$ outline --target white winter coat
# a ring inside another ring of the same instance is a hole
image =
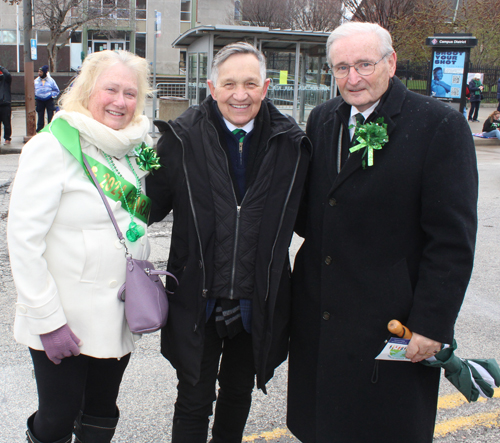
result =
[[[12,271],[18,294],[14,331],[16,341],[34,349],[44,350],[39,335],[53,331],[66,323],[83,342],[80,353],[97,358],[119,358],[134,350],[134,341],[140,337],[130,332],[124,314],[124,303],[118,300],[117,291],[125,280],[125,251],[120,243],[98,191],[88,178],[79,162],[50,133],[39,133],[24,146],[12,191],[8,223],[8,242]],[[135,259],[147,259],[150,250],[146,234],[134,243],[127,242],[127,247]],[[124,237],[130,221],[130,216],[120,203],[108,199]],[[80,136],[83,152],[107,166],[101,151],[94,145]],[[126,180],[135,184],[135,179],[124,157],[114,163]],[[142,190],[145,194],[144,171],[140,170],[132,157],[131,162],[142,183]],[[147,229],[146,225],[136,218],[136,223]]]

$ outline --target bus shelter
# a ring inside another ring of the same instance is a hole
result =
[[[333,81],[326,59],[326,43],[329,33],[270,29],[266,27],[218,25],[214,26],[202,26],[190,29],[175,40],[171,46],[186,50],[186,94],[190,105],[202,103],[209,92],[206,81],[210,76],[213,57],[225,45],[240,41],[244,41],[255,46],[265,54],[267,61],[267,77],[271,79],[267,95],[282,112],[290,115],[300,123],[306,121],[311,109],[332,97]]]

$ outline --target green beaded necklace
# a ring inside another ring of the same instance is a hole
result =
[[[134,222],[135,215],[137,206],[137,202],[142,190],[141,182],[132,166],[128,156],[125,156],[128,164],[136,180],[136,195],[134,201],[135,202],[132,211],[129,206],[126,198],[124,194],[122,196],[123,201],[125,205],[126,209],[130,216],[131,220],[129,228],[126,232],[126,237],[130,242],[134,242],[145,234],[145,231],[143,227]],[[103,155],[107,161],[111,169],[115,175],[115,179],[118,180],[117,176],[124,178],[121,174],[117,169],[112,158],[107,154],[103,152]]]

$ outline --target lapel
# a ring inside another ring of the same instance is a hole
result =
[[[330,193],[336,189],[355,172],[361,169],[361,172],[367,172],[362,169],[361,163],[362,157],[362,151],[356,151],[350,155],[341,171],[337,175],[337,165],[336,161],[338,148],[338,139],[341,122],[344,124],[344,132],[347,132],[347,143],[349,139],[347,124],[350,113],[350,107],[347,103],[344,102],[333,111],[331,121],[327,121],[323,127],[326,130],[331,130],[332,138],[325,133],[325,140],[333,147],[329,150],[335,158],[335,162],[332,164],[330,158],[328,162],[329,175],[332,180],[332,186]],[[389,89],[383,97],[379,105],[369,117],[366,122],[373,122],[382,117],[387,126],[389,141],[382,149],[385,150],[396,149],[396,147],[391,145],[391,134],[396,129],[396,124],[393,118],[401,112],[401,108],[406,97],[407,88],[395,77],[393,77]],[[376,162],[372,167],[376,167]],[[346,136],[343,141],[346,142]]]

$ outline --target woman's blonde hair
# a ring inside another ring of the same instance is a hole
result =
[[[59,105],[66,111],[72,112],[79,112],[91,117],[93,117],[88,109],[89,99],[94,89],[98,78],[107,70],[113,66],[120,63],[127,67],[136,75],[138,89],[137,104],[133,119],[141,115],[145,107],[145,100],[147,95],[151,94],[152,90],[149,83],[150,68],[146,60],[125,50],[106,50],[98,52],[92,53],[85,58],[80,73],[64,92],[59,101]]]
[[[499,111],[495,109],[488,117],[489,118],[491,122],[495,121],[495,117],[494,119],[495,114],[500,113],[500,111]]]

